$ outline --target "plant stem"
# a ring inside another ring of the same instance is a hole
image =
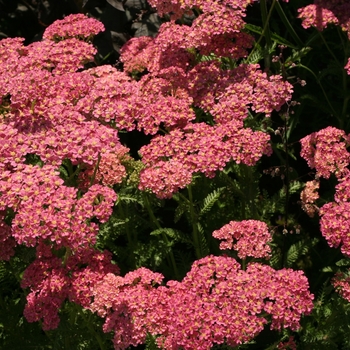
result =
[[[270,29],[269,28],[269,21],[272,14],[272,12],[276,2],[276,0],[273,0],[273,2],[269,11],[268,13],[267,10],[267,5],[266,0],[261,0],[260,3],[261,12],[263,25],[263,30],[261,35],[255,45],[254,48],[257,48],[259,44],[263,37],[265,37],[266,43],[266,47],[264,55],[265,64],[265,68],[268,70],[270,66],[270,56],[269,52],[272,45]],[[249,55],[247,59],[247,63],[248,62],[254,51],[254,49],[253,49]]]
[[[339,120],[337,113],[330,102],[328,97],[320,81],[314,72],[309,68],[301,64],[297,64],[299,65],[297,66],[305,69],[313,75],[316,80],[316,81],[319,85],[328,104],[335,117]]]
[[[122,204],[120,200],[118,200],[117,205],[119,211],[120,217],[124,219],[125,217],[126,229],[125,227],[128,242],[131,246],[132,244],[132,240],[129,228],[128,219],[127,221],[127,216],[124,211],[123,208]]]
[[[192,227],[192,232],[193,242],[197,259],[203,258],[202,254],[200,244],[198,228],[197,223],[197,215],[196,215],[193,201],[193,197],[191,185],[187,186],[189,197],[190,208],[190,212]]]
[[[259,219],[255,202],[257,195],[256,188],[252,172],[252,167],[243,164],[242,163],[241,168],[243,172],[243,176],[241,178],[241,182],[244,189],[245,196],[244,199],[244,207],[248,207],[248,214],[250,219]],[[247,219],[246,214],[246,210],[245,210],[243,219]]]
[[[106,350],[105,346],[101,337],[95,330],[90,321],[89,321],[84,313],[84,310],[82,309],[80,310],[78,310],[79,315],[81,315],[84,320],[85,323],[90,332],[93,334],[98,343],[101,350]]]
[[[147,210],[152,222],[157,229],[162,229],[162,228],[154,214],[148,199],[147,194],[148,193],[143,192],[144,202]],[[171,263],[174,272],[177,279],[179,279],[179,274],[174,256],[172,249],[171,247],[170,249],[169,255],[170,261],[170,265]],[[164,232],[162,232],[162,237],[167,244],[168,246],[169,242],[168,238]]]
[[[101,160],[101,156],[99,152],[97,162],[95,168],[94,167],[94,172],[90,182],[90,186],[89,186],[90,188],[93,184],[95,180],[96,174]]]
[[[301,49],[304,45],[302,41],[297,34],[288,19],[284,12],[282,7],[278,1],[276,3],[276,9],[282,21],[286,28],[297,44]]]

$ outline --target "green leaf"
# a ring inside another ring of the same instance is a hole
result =
[[[188,213],[189,211],[189,203],[187,202],[182,201],[175,210],[174,217],[174,223],[177,223],[180,219],[184,213]]]
[[[208,194],[204,201],[199,213],[199,217],[203,217],[202,216],[207,214],[218,200],[221,194],[226,187],[221,187]]]
[[[343,266],[350,266],[350,260],[348,259],[343,259],[339,260],[337,263],[336,261],[336,265],[340,267]]]
[[[152,236],[157,236],[162,235],[164,234],[170,238],[174,241],[180,241],[186,243],[191,243],[191,241],[182,231],[171,228],[162,228],[154,230],[149,234]]]
[[[271,33],[271,39],[278,44],[285,45],[292,48],[296,49],[299,48],[287,40],[275,33]],[[245,27],[248,31],[261,35],[262,35],[263,29],[259,26],[254,25],[250,24],[246,24]]]

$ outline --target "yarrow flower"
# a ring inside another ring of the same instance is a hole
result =
[[[68,299],[81,305],[87,308],[91,303],[92,291],[95,284],[102,280],[105,275],[109,273],[119,273],[119,268],[111,263],[111,253],[106,251],[100,252],[93,249],[86,249],[75,252],[74,256],[66,252],[67,256],[65,264],[62,264],[62,259],[54,255],[50,246],[48,246],[41,241],[37,248],[37,259],[25,270],[21,284],[21,288],[29,288],[30,292],[27,297],[27,303],[24,310],[24,315],[28,322],[34,322],[42,320],[42,324],[43,330],[51,330],[57,328],[60,321],[58,312],[63,302]]]
[[[262,132],[255,132],[248,128],[242,128],[240,122],[232,121],[223,125],[211,126],[204,123],[189,124],[181,130],[176,129],[163,136],[157,136],[152,139],[149,145],[144,146],[139,150],[146,168],[141,171],[140,178],[140,189],[150,189],[161,198],[167,198],[190,183],[192,173],[200,172],[211,178],[215,176],[215,171],[223,169],[228,162],[232,159],[239,163],[254,165],[264,154],[271,155],[270,135]]]
[[[160,273],[155,273],[145,268],[140,268],[136,270],[128,273],[124,277],[116,276],[111,273],[107,274],[101,281],[97,283],[94,289],[94,300],[89,309],[102,317],[106,318],[103,328],[104,333],[114,331],[114,336],[113,341],[115,349],[125,349],[131,345],[136,346],[145,342],[147,331],[152,331],[162,329],[160,309],[165,302],[160,300],[157,290],[152,286],[161,283],[163,277]]]
[[[300,140],[301,146],[301,155],[307,162],[310,168],[316,169],[317,175],[328,179],[333,172],[339,179],[349,172],[348,166],[350,161],[350,154],[347,150],[348,142],[348,138],[344,131],[332,127],[328,127],[317,132],[315,132],[307,136]]]
[[[330,247],[338,248],[341,244],[341,252],[348,257],[350,257],[350,202],[346,202],[338,203],[331,202],[326,204],[321,207],[319,213],[320,217],[320,226],[322,234],[326,239]]]
[[[308,290],[308,282],[302,272],[289,269],[275,271],[271,267],[258,264],[250,264],[244,272],[234,258],[208,256],[194,262],[190,271],[181,282],[170,281],[164,286],[155,286],[161,282],[163,277],[146,269],[139,269],[123,277],[107,274],[94,288],[94,301],[91,305],[91,309],[105,319],[104,332],[114,331],[114,349],[125,349],[131,345],[135,346],[144,342],[147,334],[157,335],[158,346],[167,350],[191,349],[206,350],[217,344],[226,344],[233,347],[251,340],[262,331],[269,318],[261,316],[266,312],[271,315],[271,329],[291,328],[296,331],[300,326],[299,321],[302,314],[309,314],[313,306],[312,302],[313,296]]]
[[[346,0],[315,0],[313,4],[309,5],[298,10],[299,14],[299,18],[303,19],[302,25],[304,28],[308,28],[312,26],[316,28],[321,31],[326,28],[328,24],[340,25],[342,29],[348,33],[350,39],[350,3]]]
[[[269,257],[271,250],[268,244],[272,238],[267,226],[266,223],[256,220],[245,220],[241,221],[232,221],[220,229],[213,232],[213,237],[224,241],[220,243],[220,249],[224,250],[227,249],[235,249],[238,253],[238,257],[242,259],[247,257],[264,258]]]
[[[318,211],[318,207],[314,204],[315,202],[319,197],[318,191],[319,187],[319,181],[315,180],[311,181],[306,182],[305,187],[302,191],[300,195],[301,203],[302,205],[302,209],[311,217],[313,217],[316,212]]]
[[[299,12],[298,18],[303,19],[302,26],[306,29],[312,26],[316,27],[317,29],[321,31],[328,26],[329,23],[337,24],[339,23],[338,19],[332,11],[326,8],[321,7],[319,4],[314,4],[301,8],[297,11]]]
[[[349,302],[350,302],[350,278],[347,273],[341,272],[337,272],[339,273],[336,273],[332,280],[332,283],[335,289],[343,298]]]
[[[63,180],[59,177],[55,167],[48,165],[42,167],[26,165],[21,165],[16,172],[6,172],[0,180],[0,210],[12,208],[17,212],[12,222],[12,235],[18,244],[24,244],[28,246],[33,246],[41,239],[46,239],[55,242],[59,246],[69,247],[73,250],[94,243],[98,232],[98,225],[94,222],[90,222],[93,218],[97,219],[102,223],[107,221],[112,212],[112,208],[117,198],[116,194],[112,189],[99,185],[92,185],[81,198],[77,199],[77,188],[63,186]]]
[[[47,27],[43,35],[43,38],[55,41],[65,40],[69,38],[87,39],[91,39],[95,35],[105,30],[104,25],[99,21],[93,18],[90,18],[83,14],[72,14],[67,16],[61,20],[56,20],[54,23]]]

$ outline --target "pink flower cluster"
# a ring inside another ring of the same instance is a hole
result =
[[[299,9],[299,18],[303,19],[302,25],[304,28],[308,28],[312,26],[316,28],[321,31],[326,28],[328,24],[333,24],[340,25],[343,30],[347,32],[349,39],[350,37],[350,3],[346,0],[315,0],[313,4]]]
[[[349,302],[350,302],[350,278],[347,274],[342,272],[337,272],[339,273],[336,273],[332,280],[332,283],[335,289],[343,298]]]
[[[73,254],[66,250],[65,264],[62,264],[62,259],[52,253],[52,247],[42,243],[37,246],[37,259],[25,270],[21,284],[22,288],[29,288],[30,292],[27,297],[27,303],[24,310],[24,315],[28,322],[34,322],[42,320],[42,324],[43,330],[49,330],[57,328],[60,320],[58,314],[59,309],[64,301],[67,300],[77,303],[86,308],[91,304],[94,286],[103,279],[106,274],[119,272],[119,268],[111,263],[111,255],[108,251],[101,252],[91,249],[85,249],[77,251]]]
[[[230,161],[254,166],[262,156],[271,154],[270,135],[244,126],[244,120],[251,111],[269,115],[291,98],[292,87],[279,76],[269,76],[261,71],[258,65],[242,65],[230,70],[222,70],[218,61],[196,64],[196,54],[213,54],[238,59],[247,56],[247,49],[253,45],[252,37],[243,32],[245,10],[252,0],[231,0],[208,2],[187,1],[178,3],[153,2],[164,14],[170,7],[175,19],[196,6],[201,13],[190,26],[181,26],[172,22],[162,25],[156,39],[135,39],[121,51],[127,72],[148,70],[139,81],[111,67],[99,67],[80,72],[86,63],[92,61],[95,50],[87,41],[104,28],[101,24],[82,15],[69,16],[47,28],[44,41],[25,46],[22,39],[7,39],[0,41],[0,95],[1,99],[0,132],[0,239],[6,246],[1,258],[9,259],[15,245],[37,246],[37,258],[24,272],[22,287],[30,289],[24,314],[29,322],[42,320],[44,330],[54,329],[59,324],[58,310],[67,298],[105,317],[104,332],[114,331],[114,347],[120,349],[145,342],[147,332],[157,336],[158,345],[166,349],[208,349],[214,344],[238,345],[255,337],[270,320],[272,329],[290,328],[298,329],[301,315],[311,313],[313,296],[309,293],[307,280],[301,272],[285,269],[278,271],[260,264],[250,264],[244,272],[233,258],[209,256],[196,262],[182,282],[169,281],[166,286],[155,286],[162,282],[162,276],[142,268],[121,277],[115,275],[119,269],[111,263],[111,254],[94,250],[99,226],[96,222],[107,222],[118,195],[109,186],[120,183],[127,173],[121,161],[127,159],[128,149],[120,144],[117,131],[137,129],[154,136],[149,144],[140,150],[145,167],[141,172],[139,189],[153,191],[159,198],[167,198],[190,183],[194,173],[202,173],[211,178]],[[232,246],[234,237],[240,257],[266,257],[270,251],[267,243],[271,238],[265,223],[250,220],[232,224],[228,233],[224,228],[218,235]],[[10,227],[4,224],[4,213],[11,208],[15,214]],[[40,158],[39,165],[27,165],[27,157],[33,155]],[[199,122],[194,110],[199,108],[209,122]],[[81,179],[80,189],[68,185]],[[60,177],[59,168],[70,175]]]
[[[254,220],[244,220],[242,221],[232,221],[220,229],[213,232],[213,237],[223,241],[220,244],[220,249],[224,250],[227,249],[233,249],[237,251],[239,258],[243,259],[249,256],[257,258],[267,258],[271,252],[271,250],[268,244],[272,239],[271,235],[265,222]]]
[[[316,169],[317,176],[328,179],[333,172],[339,179],[349,172],[348,166],[350,161],[350,154],[347,150],[348,142],[348,138],[344,131],[332,127],[328,127],[317,132],[315,132],[307,136],[300,140],[302,149],[301,150],[301,155],[307,162],[310,168]]]
[[[90,309],[105,319],[104,332],[114,331],[114,349],[125,349],[131,345],[135,346],[144,342],[147,332],[157,336],[158,347],[169,350],[187,349],[206,350],[216,344],[226,344],[236,346],[250,340],[263,330],[264,326],[271,317],[271,329],[290,328],[295,331],[300,327],[299,322],[301,315],[311,313],[313,295],[309,293],[307,280],[302,272],[285,269],[276,272],[270,267],[255,263],[248,266],[246,271],[240,270],[240,266],[233,258],[208,256],[194,263],[191,270],[181,282],[169,281],[166,286],[154,287],[162,281],[162,276],[142,268],[126,275],[124,278],[110,274],[106,275],[103,280],[95,285],[94,300]],[[271,315],[266,318],[265,313]]]
[[[315,4],[309,5],[298,10],[299,14],[298,18],[300,18],[303,20],[302,25],[305,29],[312,27],[315,27],[321,31],[326,28],[328,24],[339,24],[339,21],[335,14],[329,9],[320,5],[325,5],[325,1],[319,1]]]
[[[176,129],[163,136],[157,136],[152,139],[149,145],[144,146],[139,150],[146,168],[141,171],[139,189],[150,189],[160,198],[168,198],[180,188],[183,188],[191,182],[192,174],[200,171],[209,177],[214,177],[217,170],[222,170],[228,162],[232,159],[239,163],[253,165],[260,159],[263,154],[271,155],[271,147],[269,143],[270,136],[260,131],[255,132],[248,128],[242,128],[239,123],[232,121],[222,125],[211,126],[204,123],[190,124],[182,129]]]
[[[147,133],[156,134],[161,124],[165,126],[169,134],[154,137],[149,144],[140,149],[146,167],[141,173],[140,190],[149,189],[160,198],[169,198],[175,192],[189,184],[193,173],[201,172],[210,177],[214,177],[217,170],[222,170],[230,160],[254,166],[263,154],[270,155],[269,135],[243,127],[243,121],[248,115],[248,109],[269,116],[273,110],[279,110],[284,103],[291,98],[292,86],[280,76],[268,76],[260,70],[258,65],[239,65],[236,69],[222,70],[218,61],[196,63],[195,53],[204,54],[214,53],[218,56],[225,56],[237,59],[246,55],[246,49],[252,45],[252,38],[242,33],[244,12],[251,1],[232,1],[204,3],[171,1],[173,2],[151,2],[161,14],[170,11],[173,18],[179,18],[193,7],[199,7],[203,13],[194,20],[191,26],[183,26],[170,22],[162,24],[156,38],[134,38],[121,49],[121,58],[128,72],[145,71],[150,72],[140,80],[138,97],[133,100],[134,111],[128,111],[136,117],[137,127]],[[203,123],[194,123],[195,116],[192,109],[193,104],[212,116],[215,125]],[[146,98],[148,107],[143,109],[138,107],[145,105]]]
[[[341,244],[341,252],[348,257],[350,257],[350,237],[349,233],[350,221],[350,202],[346,202],[338,203],[332,202],[326,204],[321,207],[319,213],[321,217],[320,222],[320,226],[322,234],[326,239],[330,247],[338,248]]]
[[[66,40],[66,39],[75,37],[79,39],[91,39],[92,37],[100,32],[103,32],[105,29],[102,23],[93,18],[90,18],[83,14],[72,14],[67,16],[62,20],[58,20],[56,21],[46,29],[43,35],[43,38],[55,41]]]
[[[12,222],[12,235],[18,244],[24,244],[28,246],[35,246],[41,239],[53,241],[59,246],[69,247],[74,250],[80,247],[95,243],[98,230],[98,225],[90,220],[94,217],[102,223],[107,221],[112,212],[112,208],[118,196],[112,189],[98,185],[91,186],[81,198],[77,199],[77,189],[64,186],[62,180],[53,166],[47,165],[41,168],[37,166],[23,165],[18,167],[16,172],[4,172],[0,179],[0,210],[4,210],[9,207],[16,211],[16,215]]]
[[[204,3],[171,1],[173,2],[151,2],[162,14],[170,11],[173,18],[178,18],[195,7],[199,7],[202,12],[193,22],[191,26],[182,26],[172,21],[161,25],[157,38],[134,38],[121,49],[121,58],[127,71],[131,73],[148,71],[140,80],[133,96],[133,103],[127,103],[134,108],[125,112],[129,124],[129,115],[133,115],[138,129],[153,135],[157,133],[161,124],[166,130],[165,135],[154,137],[151,142],[140,150],[145,167],[141,173],[140,190],[151,190],[160,198],[169,198],[175,192],[189,184],[194,173],[202,172],[209,177],[214,177],[217,170],[222,170],[231,160],[253,166],[264,154],[268,155],[272,152],[269,142],[269,136],[265,133],[243,127],[250,110],[256,113],[264,113],[267,117],[275,110],[279,110],[285,102],[291,99],[292,86],[278,75],[268,76],[259,69],[259,65],[242,64],[233,69],[222,70],[218,60],[196,63],[196,55],[213,53],[218,56],[225,56],[238,59],[247,55],[246,49],[252,45],[252,38],[243,33],[245,9],[252,1],[231,1]],[[214,122],[208,123],[194,121],[196,116],[193,112],[193,106],[200,108]]]
[[[305,187],[302,191],[300,195],[301,202],[302,206],[302,209],[311,217],[315,216],[314,215],[318,210],[317,206],[314,204],[315,202],[319,197],[318,191],[319,187],[319,181],[315,180],[311,181],[306,182]]]
[[[120,184],[126,176],[126,171],[125,166],[121,164],[122,160],[126,160],[131,157],[125,154],[130,150],[125,147],[121,146],[117,153],[105,153],[100,156],[100,161],[97,168],[95,173],[95,167],[90,167],[83,171],[79,173],[79,189],[88,189],[95,174],[95,177],[93,183],[96,184],[100,183],[100,184],[111,187],[116,184]]]
[[[320,226],[322,234],[326,239],[330,247],[337,247],[341,246],[341,250],[344,255],[350,257],[350,242],[349,235],[350,217],[349,213],[350,207],[350,176],[348,167],[350,160],[350,154],[347,149],[349,143],[348,138],[344,131],[332,127],[328,127],[320,131],[307,136],[301,140],[301,156],[307,160],[309,166],[316,169],[316,176],[328,179],[333,172],[339,181],[335,188],[334,202],[327,203],[319,209],[320,221]],[[314,203],[319,197],[317,191],[319,187],[319,180],[314,180],[307,183],[305,189],[301,192],[301,197],[303,208],[309,215],[313,215],[318,209]]]
[[[160,311],[165,301],[160,299],[158,292],[153,286],[162,282],[163,277],[160,273],[155,273],[145,268],[140,268],[125,275],[125,277],[116,276],[110,273],[105,276],[101,282],[96,284],[94,291],[94,300],[90,307],[91,310],[106,319],[103,328],[104,332],[109,332],[114,331],[114,337],[113,341],[115,349],[125,349],[131,345],[136,346],[145,342],[147,331],[151,330],[155,333],[162,328],[161,322],[162,322],[161,316],[165,315]]]

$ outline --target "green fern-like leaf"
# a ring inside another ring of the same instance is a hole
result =
[[[201,208],[199,213],[199,217],[201,217],[205,215],[211,210],[214,205],[218,200],[225,187],[220,187],[212,192],[204,199],[203,204]]]
[[[288,266],[290,266],[298,260],[301,256],[306,254],[308,252],[309,248],[305,241],[299,241],[291,246],[288,251],[287,254],[286,261]]]
[[[205,236],[204,229],[200,223],[197,223],[198,230],[200,242],[201,251],[204,255],[208,255],[209,253],[209,249],[207,241]]]
[[[191,243],[191,241],[187,236],[187,235],[182,232],[182,231],[171,228],[161,228],[155,230],[150,233],[151,236],[157,236],[165,234],[168,237],[173,241],[176,242]]]
[[[147,333],[146,340],[146,345],[145,350],[158,350],[159,348],[156,343],[156,336],[150,335],[152,334]]]
[[[287,256],[287,265],[290,266],[299,258],[300,254],[296,245],[292,245],[288,251]]]
[[[174,222],[177,223],[179,221],[183,214],[188,213],[189,211],[189,204],[187,202],[183,201],[182,201],[175,210],[174,218]]]

